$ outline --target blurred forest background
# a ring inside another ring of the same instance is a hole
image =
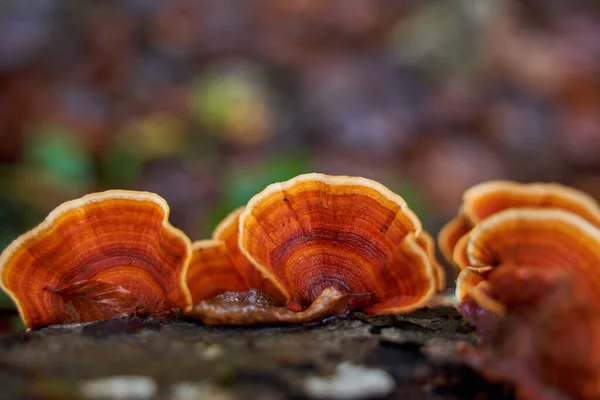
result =
[[[303,172],[360,175],[380,181],[405,197],[433,234],[457,211],[463,190],[485,179],[506,178],[527,181],[559,181],[600,197],[600,2],[595,0],[285,0],[1,0],[0,5],[0,249],[37,223],[58,204],[93,191],[120,188],[154,191],[166,198],[172,208],[172,222],[195,239],[206,238],[220,219],[273,181],[287,179]]]

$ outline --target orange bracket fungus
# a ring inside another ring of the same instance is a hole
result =
[[[169,209],[167,203],[157,195],[150,193],[116,190],[89,195],[63,204],[57,208],[37,227],[15,240],[0,256],[0,280],[2,288],[14,300],[27,327],[34,328],[56,323],[90,321],[135,315],[166,316],[177,310],[188,310],[191,306],[191,299],[185,280],[192,245],[187,236],[168,222]]]
[[[525,184],[508,181],[489,181],[474,186],[466,191],[463,197],[463,204],[458,216],[449,222],[440,232],[438,239],[442,253],[447,260],[462,269],[468,266],[466,247],[468,240],[466,236],[471,229],[490,216],[503,210],[514,208],[539,208],[560,209],[578,215],[594,225],[600,227],[600,207],[590,196],[571,188],[554,183],[537,183]]]
[[[467,190],[464,195],[462,212],[474,226],[494,214],[500,211],[511,208],[545,208],[560,209],[578,215],[596,226],[600,226],[600,207],[595,200],[586,194],[569,187],[554,183],[534,183],[526,184],[508,181],[488,181],[475,186]]]
[[[192,255],[187,276],[187,284],[191,294],[193,304],[197,304],[204,300],[213,298],[225,292],[231,291],[236,292],[241,292],[248,289],[244,278],[236,267],[232,260],[229,250],[224,242],[220,240],[203,240],[192,243]]]
[[[515,384],[519,397],[525,399],[596,399],[600,397],[600,230],[582,217],[566,211],[554,209],[517,208],[498,212],[477,225],[472,232],[468,244],[469,262],[476,267],[489,267],[484,276],[465,269],[459,276],[457,291],[462,307],[470,307],[469,315],[481,334],[486,348],[481,349],[466,347],[463,354],[466,361],[491,379],[509,381]]]
[[[349,309],[362,309],[371,314],[396,313],[408,312],[427,305],[435,293],[443,274],[430,259],[427,239],[419,238],[423,234],[420,221],[401,198],[380,184],[364,178],[315,174],[306,174],[282,183],[273,184],[251,199],[240,216],[239,227],[239,247],[248,260],[283,293],[288,308],[293,311],[309,310],[324,293],[339,293],[352,295],[348,300]]]

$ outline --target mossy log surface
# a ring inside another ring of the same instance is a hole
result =
[[[387,372],[393,379],[395,387],[383,397],[377,395],[365,398],[407,399],[512,399],[512,393],[509,387],[489,383],[457,360],[455,349],[459,341],[476,342],[476,336],[463,319],[452,309],[438,308],[419,311],[410,315],[370,318],[359,313],[347,318],[331,318],[321,321],[293,326],[243,327],[211,327],[193,321],[113,320],[83,325],[55,326],[0,338],[0,397],[10,399],[30,398],[67,399],[83,398],[81,384],[92,379],[117,376],[141,376],[150,378],[157,386],[152,398],[170,399],[179,398],[172,389],[182,382],[201,384],[204,391],[209,387],[212,394],[203,397],[219,399],[305,399],[311,394],[306,391],[306,381],[317,376],[327,377],[333,375],[338,364],[345,362]]]

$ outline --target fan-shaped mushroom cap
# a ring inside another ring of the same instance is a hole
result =
[[[420,221],[401,198],[379,183],[363,178],[317,174],[306,174],[282,183],[273,184],[251,199],[240,218],[240,248],[250,261],[284,293],[289,307],[293,310],[300,310],[311,304],[326,288],[332,287],[344,293],[372,293],[371,302],[351,303],[351,307],[366,307],[369,313],[392,313],[409,311],[425,305],[435,292],[436,282],[434,268],[425,251],[420,248],[416,239],[421,231]]]
[[[270,280],[264,278],[262,272],[253,265],[241,251],[239,245],[239,218],[246,207],[241,207],[231,212],[217,227],[213,233],[213,238],[217,240],[221,240],[225,242],[230,253],[232,259],[238,270],[245,280],[247,288],[257,288],[267,293],[277,299],[284,298],[278,288],[276,288]]]
[[[195,305],[204,300],[213,298],[227,291],[244,291],[248,289],[244,278],[239,272],[233,260],[230,252],[224,241],[214,239],[197,241],[192,244],[192,255],[187,276],[187,284],[192,297],[192,303]]]
[[[449,263],[455,263],[454,258],[454,250],[459,240],[471,230],[473,226],[466,217],[460,214],[454,218],[443,227],[439,233],[438,238],[438,244],[443,255]]]
[[[214,231],[211,240],[198,240],[191,245],[193,250],[187,277],[187,283],[191,293],[194,305],[204,300],[209,299],[226,292],[242,292],[252,288],[255,288],[267,293],[275,298],[282,299],[281,295],[271,282],[262,277],[261,272],[239,251],[238,240],[239,216],[245,207],[240,207],[229,214],[221,221]]]
[[[473,230],[467,248],[470,264],[474,267],[491,267],[495,269],[507,265],[515,265],[521,268],[558,268],[575,272],[582,277],[586,277],[587,285],[593,285],[600,290],[600,230],[583,219],[571,213],[553,209],[532,209],[520,208],[506,210],[491,216]]]
[[[0,256],[1,287],[14,299],[27,326],[33,328],[55,323],[88,321],[126,316],[138,312],[161,317],[176,308],[188,309],[192,304],[185,280],[191,249],[189,238],[168,222],[169,209],[167,203],[159,196],[151,193],[116,190],[93,194],[63,204],[56,209],[37,227],[14,241]]]
[[[515,303],[524,303],[534,296],[539,285],[515,293],[511,288],[524,286],[510,284],[531,274],[553,274],[555,270],[564,271],[577,277],[582,286],[582,290],[600,291],[600,230],[578,216],[561,210],[549,209],[532,209],[520,208],[502,211],[488,218],[473,230],[468,241],[469,268],[462,270],[457,281],[457,297],[460,302],[464,302],[468,294],[483,309],[499,314],[504,314],[506,306]],[[477,275],[473,270],[486,271],[486,276]]]
[[[462,212],[473,224],[477,224],[492,215],[503,210],[513,208],[546,208],[559,209],[570,212],[579,216],[596,226],[600,226],[600,207],[594,199],[578,190],[554,183],[537,183],[525,184],[508,181],[488,181],[472,187],[466,191],[463,197],[463,205]]]
[[[465,235],[475,226],[494,214],[507,209],[522,208],[560,209],[578,215],[594,225],[600,227],[600,207],[594,199],[587,195],[574,189],[554,183],[536,183],[526,184],[509,181],[489,181],[474,186],[466,191],[463,197],[463,203],[459,215],[443,227],[438,237],[441,250],[446,259],[461,269],[467,266],[466,244],[468,239]]]

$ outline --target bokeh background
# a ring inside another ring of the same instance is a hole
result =
[[[90,192],[118,188],[155,191],[167,199],[172,208],[172,222],[195,239],[207,237],[222,217],[273,181],[284,180],[304,172],[359,175],[378,180],[405,197],[433,234],[457,211],[463,190],[485,179],[506,178],[524,181],[559,181],[600,197],[600,2],[595,0],[285,0],[0,0],[0,249],[43,219],[48,212],[62,202]],[[10,309],[9,299],[0,300]]]

